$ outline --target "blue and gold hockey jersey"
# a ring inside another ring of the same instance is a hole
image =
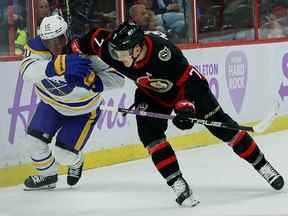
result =
[[[66,82],[64,75],[49,77],[46,74],[46,69],[47,65],[53,56],[43,44],[39,36],[30,40],[25,48],[25,56],[21,63],[20,71],[24,79],[24,80],[31,81],[36,86],[37,93],[42,101],[50,105],[59,112],[64,115],[73,116],[88,113],[95,109],[100,105],[102,98],[99,92],[94,92],[94,91],[72,85]],[[108,90],[124,86],[124,77],[105,63],[99,58],[96,56],[90,56],[88,57],[92,62],[91,67],[101,81],[103,86],[103,90]]]

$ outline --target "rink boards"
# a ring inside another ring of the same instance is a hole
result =
[[[287,43],[275,43],[273,44],[237,46],[184,50],[185,54],[191,63],[195,65],[201,73],[205,75],[214,94],[224,109],[236,120],[244,124],[252,125],[264,117],[272,108],[273,101],[277,100],[281,102],[281,114],[287,113],[288,79],[288,58]],[[23,82],[18,73],[19,62],[0,62],[1,73],[0,86],[1,103],[0,110],[0,187],[13,185],[21,183],[26,176],[34,173],[33,169],[29,160],[29,151],[27,147],[27,138],[25,134],[25,130],[36,106],[38,99],[31,84]],[[146,157],[148,152],[139,144],[134,116],[123,116],[119,113],[103,112],[96,126],[92,135],[85,148],[86,156],[85,168],[93,168]],[[217,139],[213,137],[202,127],[196,127],[190,131],[179,131],[170,123],[167,134],[175,149],[184,149],[217,143]],[[124,88],[103,93],[105,105],[127,107],[133,103],[134,83],[127,81]],[[287,117],[283,115],[276,119],[272,126],[265,133],[287,129]],[[64,167],[61,172],[65,172]]]

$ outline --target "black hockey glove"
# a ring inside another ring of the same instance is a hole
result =
[[[175,105],[174,110],[176,114],[172,121],[175,126],[181,130],[190,129],[194,126],[194,121],[192,121],[188,118],[195,118],[195,107],[193,103],[189,101],[185,100],[180,100],[182,101],[178,101]]]

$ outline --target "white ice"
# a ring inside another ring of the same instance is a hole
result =
[[[201,202],[196,208],[178,207],[174,201],[174,194],[155,170],[150,159],[139,160],[103,168],[85,171],[79,185],[73,189],[66,185],[66,178],[61,176],[56,189],[51,191],[40,191],[26,192],[22,190],[22,185],[0,190],[0,216],[77,216],[149,216],[199,216],[203,215],[236,216],[257,216],[288,216],[288,191],[287,186],[288,166],[288,131],[283,131],[274,134],[256,137],[257,142],[269,161],[279,170],[286,180],[286,185],[282,191],[274,191],[250,165],[237,157],[228,146],[222,144],[188,150],[177,153],[184,176],[191,184]]]

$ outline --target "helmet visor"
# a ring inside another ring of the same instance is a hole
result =
[[[55,55],[59,54],[63,54],[61,53],[63,49],[67,43],[67,38],[65,34],[63,35],[61,35],[55,38],[44,40],[42,38],[42,41],[44,45],[49,51]]]
[[[129,58],[132,54],[133,49],[123,50],[119,50],[115,49],[115,46],[111,43],[109,43],[108,46],[109,53],[112,58],[117,61],[121,61],[127,58],[128,56]]]

